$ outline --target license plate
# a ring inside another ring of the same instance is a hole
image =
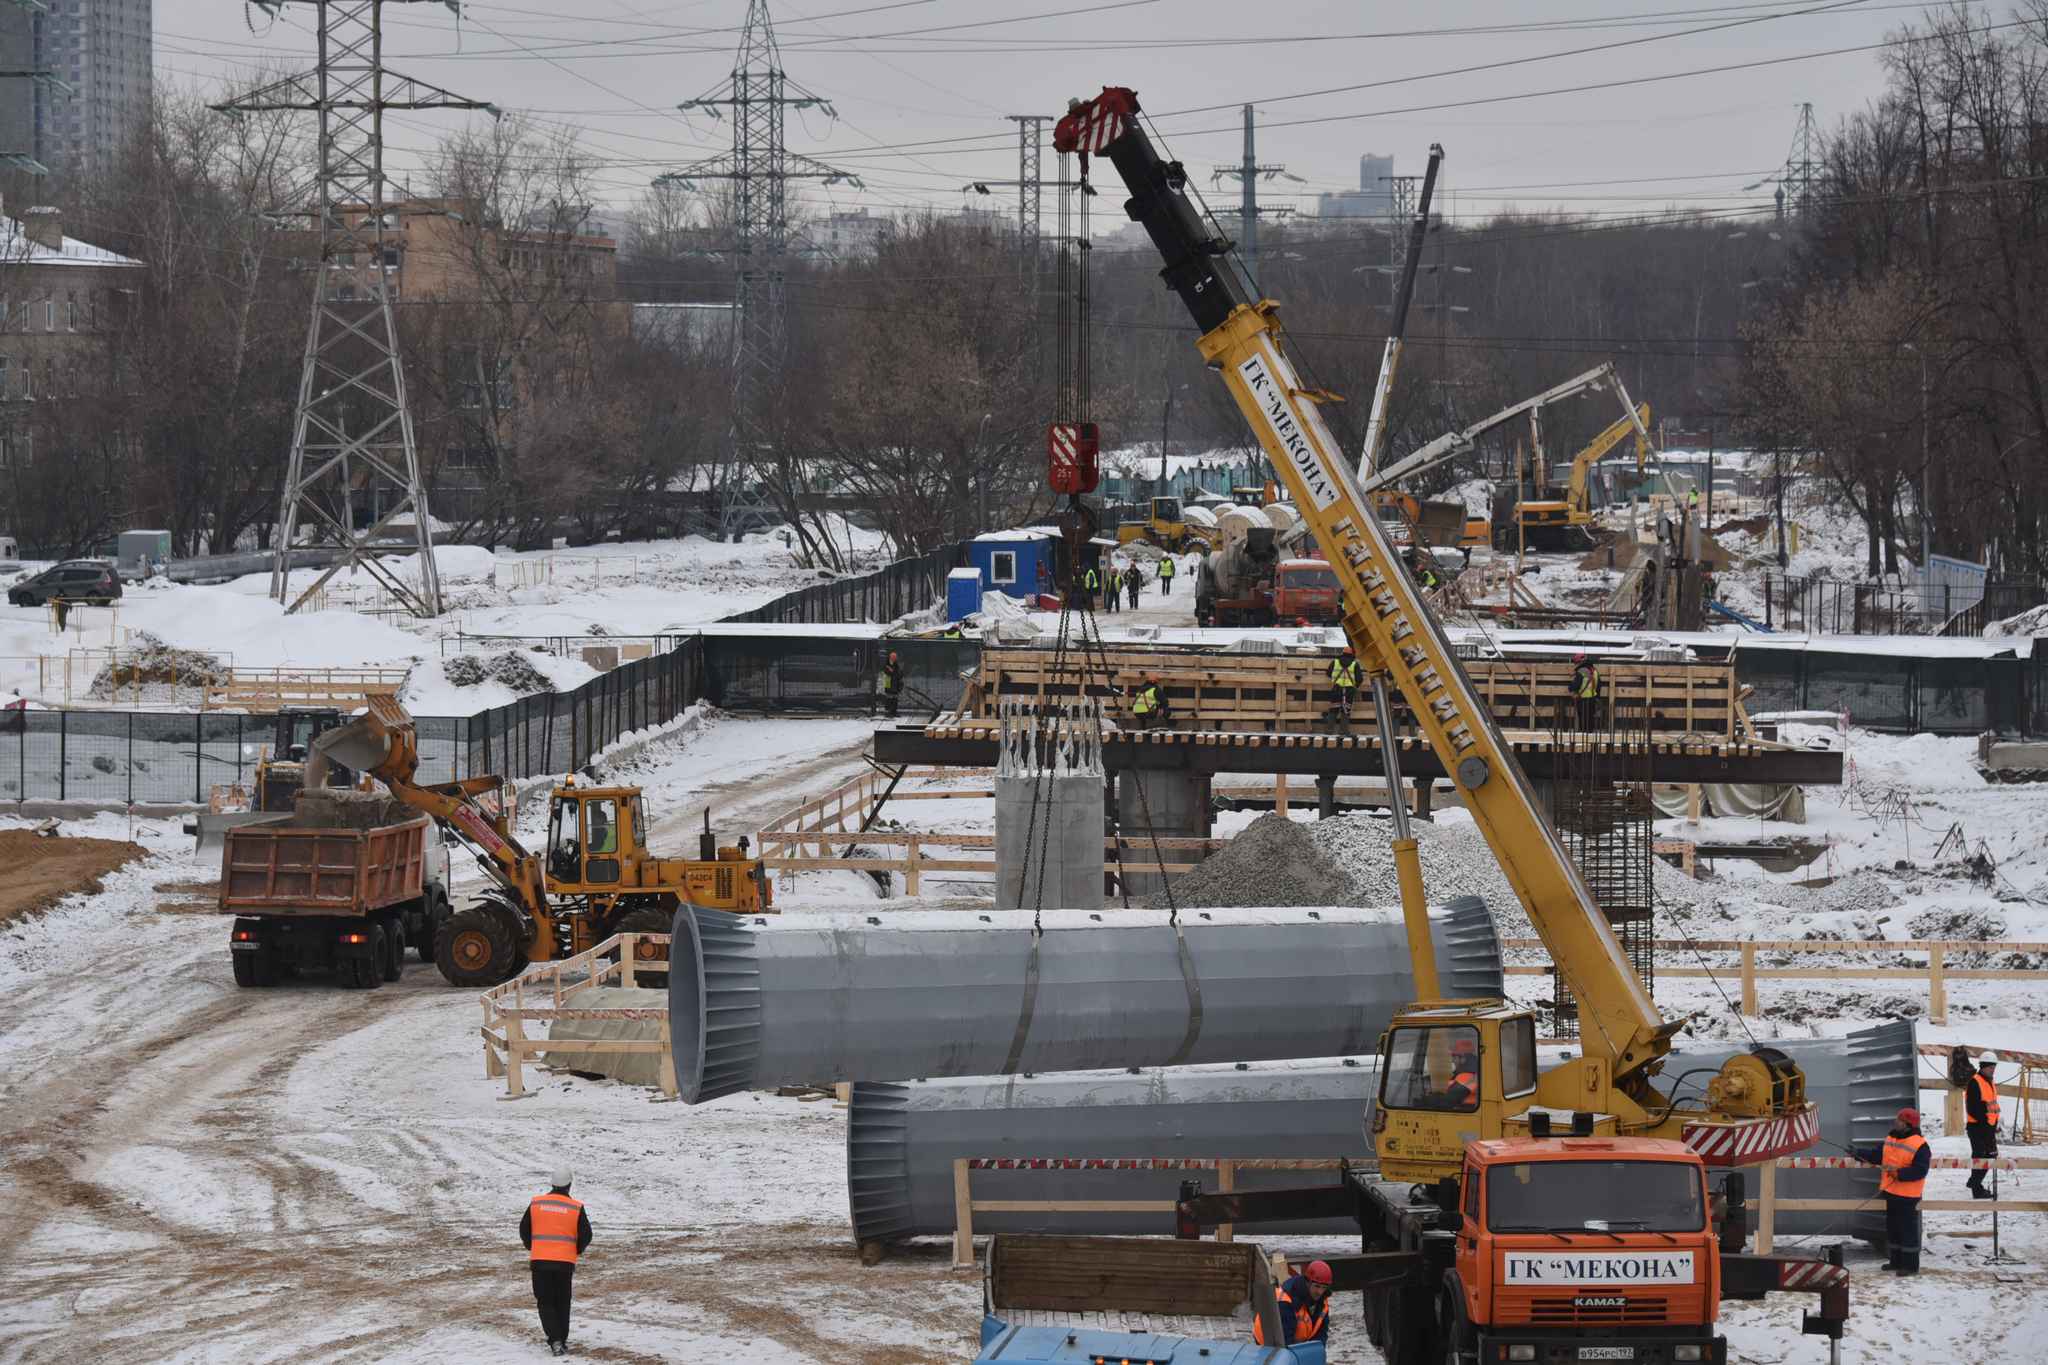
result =
[[[1627,1346],[1580,1346],[1577,1352],[1577,1359],[1584,1361],[1632,1361],[1636,1359],[1635,1349]]]

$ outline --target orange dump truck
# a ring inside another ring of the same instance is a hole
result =
[[[399,979],[405,948],[410,944],[424,963],[434,961],[434,936],[449,913],[449,854],[433,821],[394,801],[360,793],[302,793],[294,812],[224,832],[219,912],[235,916],[230,943],[235,980],[242,987],[266,987],[290,972],[334,970],[342,985],[361,990]]]

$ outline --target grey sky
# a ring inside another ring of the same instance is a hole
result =
[[[1239,104],[1259,104],[1259,155],[1308,181],[1265,186],[1262,201],[1313,205],[1316,191],[1355,188],[1361,152],[1392,152],[1400,172],[1419,170],[1429,142],[1445,143],[1447,208],[1465,218],[1513,205],[1605,214],[1680,204],[1724,210],[1768,203],[1770,186],[1744,195],[1741,188],[1783,164],[1801,101],[1811,101],[1824,127],[1867,103],[1881,87],[1880,53],[1865,51],[1615,89],[1612,82],[1878,43],[1923,11],[1891,0],[1438,0],[1430,5],[1312,0],[1109,0],[1087,7],[1070,0],[775,0],[773,11],[788,75],[837,106],[837,121],[815,111],[790,114],[789,145],[861,174],[869,188],[829,190],[831,205],[880,212],[961,205],[963,182],[1016,176],[1014,113],[1054,113],[1106,83],[1134,86],[1172,149],[1207,186],[1210,167],[1240,156]],[[711,91],[730,70],[746,0],[471,0],[459,22],[440,4],[387,5],[387,65],[457,92],[582,128],[608,204],[624,207],[656,173],[729,148],[729,125],[671,112],[676,102]],[[290,3],[278,21],[235,0],[156,0],[158,81],[207,89],[252,66],[311,66],[313,6]],[[397,116],[387,134],[395,177],[466,114]],[[1404,109],[1584,85],[1582,93],[1411,112]],[[2008,20],[2006,8],[1974,4],[1982,23]],[[1299,93],[1375,82],[1373,87],[1293,99]],[[1449,76],[1433,74],[1505,61],[1519,64]],[[1633,42],[1613,50],[1552,57],[1576,49]]]

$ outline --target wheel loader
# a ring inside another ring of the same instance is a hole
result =
[[[371,696],[366,714],[315,738],[306,776],[308,786],[321,782],[327,765],[338,764],[382,781],[393,797],[432,816],[476,855],[498,884],[477,903],[452,914],[443,925],[435,943],[435,961],[447,981],[459,986],[489,986],[519,974],[529,963],[561,960],[589,950],[616,933],[667,933],[682,903],[745,914],[769,911],[773,896],[761,863],[740,846],[716,846],[707,817],[697,859],[659,857],[645,846],[649,826],[643,795],[638,787],[582,785],[567,777],[550,795],[546,855],[529,852],[514,835],[509,814],[482,799],[504,785],[495,775],[430,785],[414,781],[419,761],[415,723],[394,696]],[[667,960],[662,946],[642,943],[635,956],[649,964]],[[651,986],[666,985],[665,973],[641,971],[638,979]]]

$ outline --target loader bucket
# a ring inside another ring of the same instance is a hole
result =
[[[303,787],[312,790],[324,786],[328,767],[336,763],[357,773],[373,772],[385,759],[392,749],[392,736],[388,728],[374,715],[366,715],[324,733],[313,740],[307,761]]]

